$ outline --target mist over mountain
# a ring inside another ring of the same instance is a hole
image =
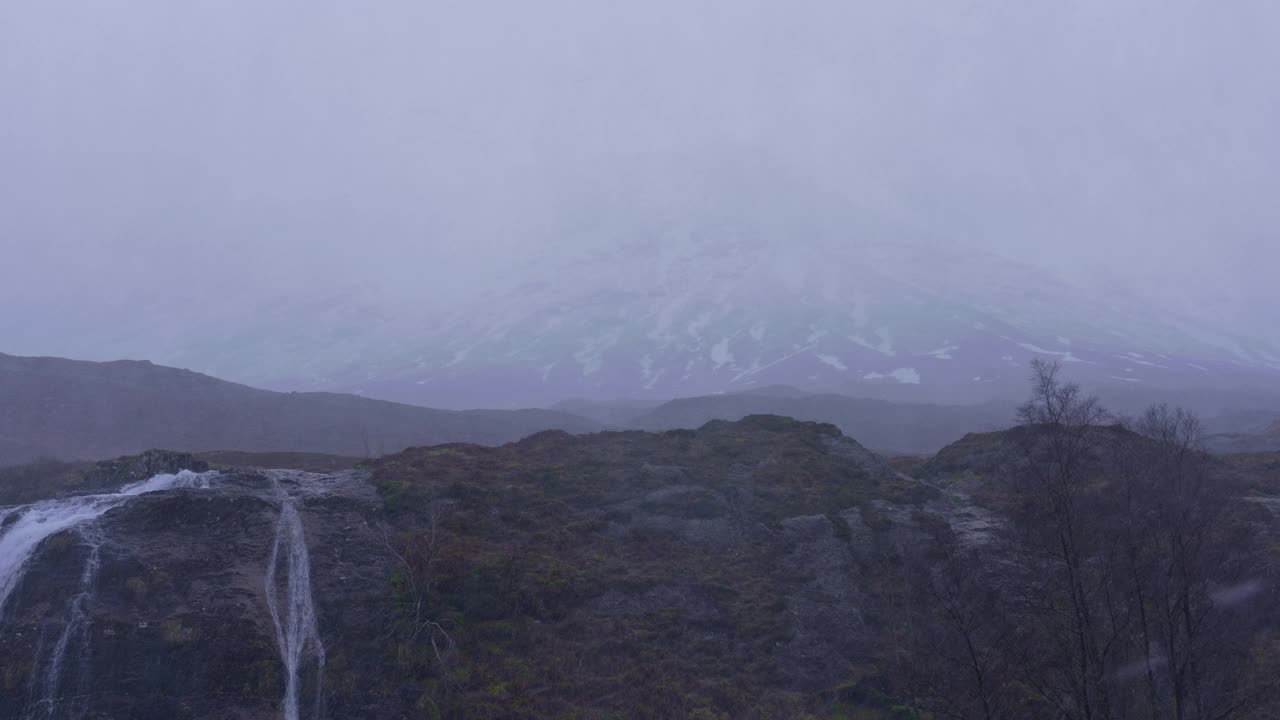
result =
[[[1161,388],[1263,386],[1280,379],[1280,350],[1271,336],[1236,333],[1118,286],[1099,292],[1040,268],[972,250],[945,250],[879,218],[844,212],[758,178],[728,199],[714,194],[702,204],[636,208],[632,214],[610,206],[577,232],[597,240],[579,255],[547,258],[523,268],[521,282],[424,330],[417,345],[406,344],[403,354],[366,357],[357,372],[336,374],[330,381],[376,395],[444,405],[546,404],[570,396],[664,398],[741,390],[778,383],[865,396],[949,402],[980,402],[1021,390],[1030,357],[1057,357],[1094,385],[1142,384]]]
[[[1091,383],[1210,388],[1273,386],[1280,353],[1275,327],[1276,208],[1278,107],[1271,76],[1280,17],[1267,3],[1245,2],[1228,14],[1206,5],[1139,0],[1024,6],[982,2],[942,11],[922,3],[803,2],[801,8],[715,0],[696,9],[629,1],[602,6],[570,0],[501,11],[432,3],[357,16],[324,1],[300,17],[279,7],[182,7],[146,0],[125,16],[89,7],[75,24],[44,4],[11,5],[0,19],[0,188],[5,199],[0,218],[0,332],[5,352],[96,360],[143,359],[279,390],[336,390],[449,407],[546,405],[571,396],[667,399],[783,382],[806,388],[925,401],[985,400],[1023,376],[1030,355],[1060,358]]]
[[[1006,400],[1022,390],[1030,358],[1057,358],[1091,386],[1157,391],[1280,387],[1280,344],[1267,330],[1218,321],[1208,309],[1171,304],[1121,282],[1093,285],[1044,267],[969,247],[949,245],[933,234],[866,209],[843,205],[829,192],[797,179],[775,166],[727,155],[687,173],[687,158],[642,163],[637,176],[595,189],[550,228],[537,231],[548,252],[530,257],[495,259],[475,298],[419,305],[395,289],[337,284],[265,299],[263,288],[230,297],[219,284],[175,288],[169,301],[96,311],[113,315],[95,328],[62,333],[61,344],[79,356],[146,351],[149,359],[275,389],[351,392],[394,401],[449,408],[549,406],[565,398],[630,398],[650,402],[787,383],[803,390],[916,402],[971,403]]]

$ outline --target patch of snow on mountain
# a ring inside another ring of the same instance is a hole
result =
[[[876,372],[868,373],[862,377],[866,380],[893,379],[902,384],[920,384],[920,374],[913,368],[899,368],[887,374]]]
[[[446,367],[450,367],[458,365],[464,361],[470,353],[477,345],[472,344],[455,351],[453,358],[447,363]]]
[[[710,323],[712,319],[712,314],[708,312],[703,312],[697,316],[697,318],[688,324],[685,332],[696,340],[701,340],[701,333]]]
[[[921,380],[920,374],[913,368],[899,368],[890,373],[890,376],[896,379],[901,383],[906,384],[920,384]]]
[[[650,339],[663,341],[663,347],[671,341],[671,328],[680,312],[689,299],[689,293],[686,292],[665,303],[657,312],[653,329],[647,334]]]
[[[603,364],[603,356],[606,351],[616,345],[620,340],[623,328],[616,327],[593,338],[589,338],[583,341],[579,350],[573,354],[582,369],[582,375],[586,377],[594,374],[599,371]]]
[[[894,349],[892,337],[890,330],[886,327],[882,327],[876,331],[876,335],[879,339],[879,343],[874,343],[866,339],[860,335],[851,335],[848,339],[858,345],[873,350],[889,357],[893,357],[896,353]]]
[[[810,350],[814,349],[814,345],[799,347],[793,351],[765,364],[759,364],[759,360],[753,361],[752,367],[739,373],[732,378],[729,382],[738,382],[739,380],[769,369]]]
[[[643,385],[644,389],[651,390],[659,381],[665,373],[665,368],[663,368],[654,373]]]
[[[849,368],[837,357],[829,354],[819,354],[815,356],[819,361],[840,371],[845,371]]]
[[[718,369],[724,365],[733,363],[734,359],[733,355],[729,350],[730,337],[724,337],[717,344],[713,346],[710,352],[710,358],[714,365],[714,369]]]
[[[1242,347],[1238,341],[1232,338],[1224,337],[1202,326],[1198,326],[1183,322],[1174,317],[1164,318],[1167,323],[1197,341],[1218,350],[1225,351],[1233,355],[1238,359],[1247,362],[1252,362],[1254,359],[1252,355]]]
[[[937,349],[931,351],[926,354],[937,359],[947,360],[952,359],[952,352],[959,349],[959,346],[946,344],[944,340],[944,345]]]
[[[1057,351],[1049,350],[1028,342],[1018,342],[1017,345],[1022,348],[1034,353],[1048,355],[1059,358],[1062,362],[1075,363],[1083,363],[1088,362],[1077,357],[1070,351]]]

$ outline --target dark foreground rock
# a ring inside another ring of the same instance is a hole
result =
[[[89,523],[51,534],[36,547],[23,579],[0,612],[0,720],[37,717],[150,720],[287,718],[290,666],[296,666],[298,718],[877,718],[910,719],[898,679],[904,610],[930,601],[915,583],[970,557],[980,586],[989,568],[1013,562],[999,484],[1014,451],[1004,435],[971,436],[918,467],[920,478],[907,477],[829,425],[757,416],[666,433],[541,434],[501,447],[454,445],[414,448],[363,470],[322,473],[227,468],[213,481],[133,496]],[[1232,518],[1276,548],[1280,460],[1252,455],[1222,466],[1216,479],[1245,500]],[[277,629],[269,597],[288,628],[290,584],[308,590],[320,645],[306,645],[307,621],[296,627],[302,645]],[[107,491],[152,472],[176,469],[172,455],[119,461],[93,485]],[[289,508],[296,510],[306,551],[306,584],[288,568]],[[1273,596],[1279,558],[1258,579],[1254,599]],[[15,526],[16,510],[0,508],[0,534]],[[272,553],[277,557],[274,595],[267,588]]]
[[[265,575],[282,508],[269,474],[253,472],[228,473],[207,489],[178,489],[142,495],[110,511],[89,527],[56,533],[44,542],[6,607],[0,633],[0,718],[53,717],[118,718],[278,718],[286,682],[275,629],[266,600]],[[374,698],[365,697],[361,689],[378,685],[364,676],[378,674],[377,666],[351,659],[377,638],[387,597],[388,553],[366,526],[381,505],[359,472],[329,478],[292,472],[280,484],[294,496],[308,544],[317,619],[328,653],[319,685],[311,672],[302,677],[301,698],[321,697],[325,717],[395,717]],[[78,594],[84,593],[80,626],[64,639]],[[97,569],[85,580],[95,544]]]

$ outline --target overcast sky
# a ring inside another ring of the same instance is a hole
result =
[[[608,188],[702,187],[712,193],[744,165],[775,170],[782,193],[810,187],[835,202],[921,229],[932,240],[1052,265],[1077,278],[1120,277],[1185,301],[1230,297],[1278,305],[1280,110],[1280,6],[1271,0],[870,1],[624,0],[298,2],[133,0],[124,3],[11,0],[0,7],[0,295],[12,317],[31,323],[114,298],[147,303],[193,284],[234,287],[236,296],[341,283],[374,284],[436,304],[484,284],[491,267],[524,253],[571,254],[584,239],[559,232]]]

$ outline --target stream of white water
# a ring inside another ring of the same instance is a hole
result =
[[[108,511],[144,493],[183,488],[208,488],[218,472],[196,473],[185,470],[175,474],[163,474],[122,487],[116,492],[45,500],[25,505],[0,508],[0,621],[10,597],[21,582],[33,555],[44,540],[63,530],[76,529],[89,549],[76,594],[68,601],[67,618],[38,685],[34,673],[29,687],[40,689],[33,717],[57,717],[64,708],[60,706],[64,665],[71,648],[80,645],[90,629],[88,610],[101,561],[102,538],[94,521]],[[281,510],[265,573],[265,594],[275,629],[280,656],[286,671],[286,686],[282,706],[283,720],[300,720],[303,679],[314,671],[314,696],[309,717],[318,720],[322,717],[322,686],[325,652],[319,633],[311,587],[309,555],[301,519],[295,502],[281,482],[283,478],[306,492],[325,494],[329,487],[305,487],[299,480],[316,480],[315,476],[287,471],[268,471]]]
[[[300,674],[306,661],[314,661],[315,687],[311,718],[319,720],[322,713],[322,684],[325,653],[319,634],[310,581],[310,562],[301,519],[293,500],[273,475],[280,503],[280,516],[265,576],[266,596],[275,627],[279,651],[287,673],[283,710],[284,720],[300,720]],[[278,571],[282,564],[284,569],[284,597],[281,605]]]
[[[175,474],[160,474],[146,480],[127,485],[112,493],[68,497],[41,501],[27,505],[0,508],[3,523],[0,527],[0,617],[2,617],[7,600],[22,578],[28,562],[40,543],[55,533],[93,521],[109,510],[122,504],[130,498],[144,493],[183,487],[208,487],[210,481],[217,473],[196,473],[185,470]]]
[[[69,603],[67,622],[55,645],[44,680],[39,706],[45,708],[47,718],[58,717],[59,692],[67,650],[73,641],[87,636],[89,628],[85,606],[92,594],[100,565],[100,551],[102,539],[93,525],[88,525],[80,527],[80,535],[90,548],[81,574],[78,592]]]

